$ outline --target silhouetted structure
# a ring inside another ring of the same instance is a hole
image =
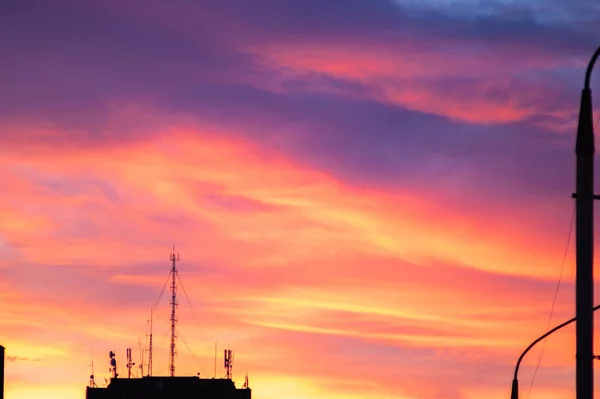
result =
[[[4,347],[0,345],[0,399],[4,399],[4,367],[5,353],[5,349]]]
[[[593,55],[588,65],[581,97],[581,101],[576,143],[576,291],[576,399],[594,399],[594,312],[594,201],[597,197],[594,193],[594,164],[595,142],[592,103],[592,95],[590,87],[591,74],[596,61],[600,55],[600,46]]]
[[[177,300],[176,298],[177,286],[176,282],[177,274],[176,262],[178,262],[180,258],[179,254],[175,252],[175,246],[173,246],[173,251],[170,256],[170,259],[172,263],[171,274],[172,279],[171,286],[171,315],[170,319],[171,325],[170,358],[169,364],[170,376],[174,378],[175,372],[176,338],[176,321],[177,323],[176,314]]]
[[[86,394],[86,399],[251,399],[251,389],[247,388],[238,389],[231,379],[207,379],[196,377],[167,377],[147,377],[127,379],[112,378],[109,385],[105,388],[95,388],[87,387]]]
[[[171,340],[169,362],[169,376],[152,376],[152,312],[150,323],[150,350],[148,368],[148,375],[140,378],[132,378],[131,370],[133,366],[131,348],[126,349],[127,366],[128,373],[126,378],[118,378],[116,354],[111,350],[109,354],[111,378],[109,384],[105,387],[98,387],[94,380],[92,359],[92,374],[90,378],[90,383],[86,390],[86,399],[251,399],[251,390],[246,376],[243,388],[237,389],[232,379],[233,350],[224,350],[224,365],[226,372],[226,378],[200,378],[199,376],[175,376],[176,334],[176,312],[177,300],[176,296],[178,273],[176,263],[180,259],[173,246],[173,251],[170,256],[171,268],[169,277],[171,284],[171,309],[170,322]],[[189,303],[189,299],[182,284],[183,291]],[[141,371],[143,376],[144,371],[142,366]],[[216,362],[215,364],[215,377],[216,377]]]

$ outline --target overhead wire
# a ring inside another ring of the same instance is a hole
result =
[[[153,305],[152,310],[155,310],[163,296],[165,290],[171,277],[171,270],[157,298]]]
[[[205,370],[203,368],[198,360],[192,350],[183,336],[179,330],[177,328],[177,333],[179,334],[179,338],[183,341],[185,345],[194,359],[196,363],[202,372],[202,373],[206,374]]]
[[[171,272],[169,272],[169,274],[162,288],[152,306],[151,311],[152,312],[156,309],[160,302],[163,296],[171,276]],[[146,336],[147,334],[147,324],[144,329],[145,331]]]
[[[571,241],[576,213],[576,207],[573,203],[573,210],[565,251],[564,251],[558,280],[554,295],[548,322],[547,330],[550,328],[555,309],[557,299],[561,284],[567,257]],[[533,374],[531,383],[528,392],[527,399],[531,393],[535,380],[538,371],[543,357],[546,346],[547,339],[544,339],[539,357],[535,368]],[[596,129],[600,120],[600,112],[594,124],[594,130]]]
[[[159,345],[159,348],[161,348],[164,343],[165,340],[167,336],[170,331],[171,330],[167,330],[163,336]]]
[[[178,273],[177,272],[177,277],[183,293],[190,308],[193,317],[197,325],[200,334],[202,338],[206,341],[207,339],[202,331],[201,325],[197,316],[194,308],[191,302],[188,294],[185,288],[185,286]],[[190,352],[196,361],[198,365],[202,370],[203,373],[206,373],[198,361],[188,345],[180,334],[180,336],[190,351]]]
[[[554,292],[552,304],[547,326],[546,330],[550,329],[556,305],[556,303],[561,284],[567,257],[570,246],[574,223],[575,219],[576,211],[575,205],[573,205],[573,210],[568,234],[567,243],[563,255],[560,270],[558,281]],[[532,379],[527,396],[526,397],[528,398],[532,390],[535,380],[538,371],[543,357],[547,341],[547,339],[543,339],[542,348],[535,368],[533,374]]]
[[[190,308],[195,321],[202,337],[206,340],[206,338],[203,333],[202,330],[201,325],[189,298],[184,285],[178,274],[177,273],[177,277],[187,302]]]

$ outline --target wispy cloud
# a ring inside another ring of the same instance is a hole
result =
[[[544,332],[571,221],[573,130],[583,66],[594,44],[588,39],[595,5],[579,0],[565,16],[577,25],[556,17],[564,7],[557,2],[489,3],[483,12],[445,2],[338,1],[182,2],[79,2],[65,1],[0,6],[0,43],[7,53],[0,67],[0,84],[10,96],[0,96],[0,163],[4,193],[0,200],[0,340],[7,348],[7,394],[14,398],[80,398],[94,358],[97,380],[102,386],[108,352],[144,347],[152,305],[166,282],[172,245],[181,253],[179,305],[178,373],[214,375],[214,343],[236,349],[235,380],[248,371],[256,397],[275,398],[295,392],[289,398],[337,397],[464,398],[506,396],[515,360],[526,344]],[[549,340],[533,391],[548,398],[570,398],[573,375],[573,330],[567,330]],[[168,308],[165,301],[154,310],[155,374],[166,372]],[[569,250],[554,321],[572,317],[573,257]],[[523,381],[529,380],[540,351],[533,351],[522,368]]]

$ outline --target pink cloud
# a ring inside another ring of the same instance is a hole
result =
[[[237,347],[240,370],[248,370],[266,397],[280,395],[286,386],[268,383],[286,373],[303,394],[349,390],[353,381],[378,380],[380,395],[392,388],[384,366],[342,366],[324,382],[318,366],[331,338],[352,340],[359,346],[379,345],[410,351],[416,360],[422,351],[434,351],[449,364],[457,358],[472,365],[493,358],[508,381],[513,362],[525,343],[545,327],[550,298],[544,280],[554,280],[556,273],[547,266],[555,261],[564,238],[551,231],[533,238],[530,228],[508,217],[514,211],[499,209],[484,218],[477,212],[459,214],[430,197],[410,192],[382,192],[346,186],[329,175],[292,162],[249,141],[219,137],[219,128],[187,123],[164,129],[164,135],[122,144],[60,148],[40,142],[31,146],[8,142],[0,157],[10,195],[0,200],[0,212],[4,215],[1,239],[12,245],[0,271],[8,283],[0,309],[2,338],[17,357],[41,356],[40,372],[59,362],[72,362],[61,381],[73,388],[86,384],[88,353],[135,347],[144,339],[147,316],[168,271],[168,254],[174,242],[182,255],[181,274],[196,314],[185,307],[187,300],[180,296],[181,331],[199,359],[199,366],[180,341],[179,371],[211,374],[214,340]],[[440,395],[444,379],[422,391],[414,381],[426,381],[431,366],[422,366],[411,375],[408,365],[399,370],[402,395]],[[557,357],[557,366],[568,364],[569,349],[560,349],[571,335],[548,346]],[[168,317],[164,303],[156,315],[156,334],[162,338]],[[454,397],[461,398],[476,388],[476,380],[465,379],[466,388],[452,387]],[[350,350],[334,355],[331,361],[362,358]],[[512,287],[507,278],[523,279],[520,289]],[[529,225],[546,216],[545,212],[529,216]],[[157,346],[157,359],[165,359],[165,347]],[[28,389],[23,385],[14,388],[16,398]],[[56,352],[39,350],[52,341]],[[59,137],[61,132],[48,130],[47,137]],[[562,304],[557,313],[567,315],[570,311]],[[19,375],[16,361],[11,375]],[[444,375],[441,365],[435,372]]]
[[[518,78],[519,74],[551,68],[580,65],[571,59],[563,59],[536,53],[537,56],[523,57],[523,53],[509,48],[491,50],[483,49],[468,52],[457,50],[457,43],[448,43],[447,49],[402,42],[361,42],[356,43],[334,42],[317,43],[253,44],[247,48],[263,57],[265,66],[279,71],[281,75],[270,83],[262,81],[253,83],[262,86],[266,85],[276,91],[287,91],[283,82],[295,78],[301,79],[305,74],[315,73],[361,83],[366,88],[361,94],[342,89],[344,96],[357,96],[422,112],[430,113],[463,121],[486,124],[519,122],[535,116],[556,117],[563,121],[572,116],[571,108],[557,100],[565,95],[558,88],[547,83]],[[322,83],[310,86],[317,91],[341,91]],[[448,82],[458,78],[458,82],[448,87]]]

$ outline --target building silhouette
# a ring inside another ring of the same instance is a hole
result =
[[[111,378],[109,385],[103,388],[97,387],[86,387],[86,399],[251,399],[251,390],[247,387],[238,389],[231,379],[200,378],[196,376],[188,377],[149,377],[139,378]]]

